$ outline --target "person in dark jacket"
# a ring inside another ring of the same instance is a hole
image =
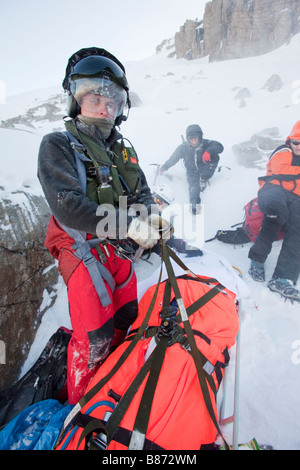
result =
[[[72,337],[68,345],[67,377],[68,399],[71,404],[77,403],[82,396],[88,383],[111,350],[121,342],[137,314],[137,281],[131,262],[128,257],[130,242],[134,241],[140,249],[149,249],[155,245],[160,237],[167,239],[171,236],[171,225],[159,216],[144,174],[139,165],[137,154],[132,146],[125,146],[125,140],[117,129],[126,117],[124,113],[126,108],[130,108],[129,88],[123,66],[114,55],[103,49],[93,47],[80,50],[71,56],[68,62],[63,87],[67,94],[67,113],[69,117],[65,122],[66,132],[54,132],[44,136],[40,146],[38,162],[38,176],[52,213],[47,232],[45,244],[53,256],[58,259],[59,270],[68,288],[69,309],[72,326]],[[140,216],[133,208],[140,204]]]
[[[293,300],[300,301],[300,291],[294,287],[299,276],[300,270],[300,121],[297,120],[284,144],[280,146],[272,153],[268,162],[266,176],[259,178],[260,189],[258,193],[258,204],[264,216],[260,231],[248,255],[251,261],[249,272],[254,281],[265,282],[265,262],[272,249],[273,244],[281,231],[283,235],[283,242],[272,277],[268,284],[269,290],[280,293],[284,297]]]
[[[187,180],[189,187],[189,196],[192,212],[196,214],[201,201],[200,192],[204,190],[208,181],[213,175],[217,167],[219,160],[219,154],[223,152],[224,148],[222,144],[213,140],[204,139],[202,130],[198,124],[192,124],[187,127],[186,132],[186,141],[177,147],[171,156],[161,167],[161,172],[165,172],[181,160],[183,160],[186,171]]]

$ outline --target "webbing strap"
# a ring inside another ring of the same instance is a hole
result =
[[[188,317],[190,316],[198,310],[205,304],[219,293],[220,293],[222,287],[219,283],[219,285],[215,286],[207,292],[200,298],[187,308],[186,310]]]
[[[111,299],[104,281],[105,280],[109,286],[112,293],[114,292],[115,288],[115,282],[112,275],[110,273],[96,258],[90,251],[92,247],[98,245],[100,240],[98,239],[90,239],[92,240],[87,240],[78,247],[74,253],[74,255],[81,259],[88,270],[94,286],[97,292],[100,301],[103,307],[105,307],[113,302]]]
[[[137,414],[128,450],[143,450],[149,420],[156,387],[165,355],[166,350],[168,346],[168,337],[164,337],[160,339],[159,343],[152,353],[153,357],[153,362],[140,404]]]
[[[286,181],[292,181],[299,180],[300,178],[300,174],[272,174],[274,175],[270,175],[259,177],[258,180],[268,182],[273,180]]]
[[[226,449],[230,449],[224,438],[219,427],[212,404],[207,382],[208,381],[214,393],[216,393],[216,389],[212,378],[203,369],[205,357],[198,350],[188,317],[197,310],[214,296],[221,292],[220,285],[216,286],[203,296],[205,299],[190,306],[190,310],[186,309],[183,303],[176,279],[168,254],[169,248],[161,241],[162,260],[159,278],[158,282],[144,319],[137,333],[110,372],[103,378],[90,390],[84,395],[78,404],[78,411],[89,402],[117,371],[125,361],[141,338],[147,325],[155,303],[161,281],[163,263],[165,263],[169,279],[166,283],[166,285],[172,286],[177,302],[194,361],[200,385],[208,412],[218,432],[223,439]],[[116,433],[120,423],[128,408],[134,395],[150,370],[148,381],[147,381],[136,420],[130,443],[130,449],[142,449],[144,444],[155,388],[163,361],[168,342],[168,337],[161,338],[160,342],[149,357],[125,393],[107,422],[106,427],[109,436],[109,440],[113,439],[114,434]],[[193,275],[189,269],[181,262],[174,252],[171,253],[176,256],[171,256],[176,262],[180,261],[181,265],[185,270]],[[166,292],[166,288],[164,298],[164,304],[167,297]],[[146,403],[147,409],[145,414],[145,405]]]
[[[203,366],[196,343],[188,318],[188,317],[179,289],[176,279],[168,254],[166,246],[163,241],[161,241],[162,257],[165,263],[169,278],[172,285],[179,308],[181,314],[182,322],[183,322],[191,349],[191,353],[193,357],[196,368],[199,381],[205,403],[209,414],[218,432],[223,439],[225,447],[229,449],[229,447],[225,440],[219,427],[218,421],[215,414],[211,400],[208,387],[203,369]]]
[[[136,393],[138,389],[148,373],[153,363],[154,356],[153,357],[153,352],[138,373],[121,399],[111,415],[105,424],[105,427],[102,422],[102,428],[107,436],[107,441],[108,443],[112,440],[114,435],[118,428],[132,400],[132,398]],[[93,419],[83,430],[79,438],[78,447],[83,439],[87,437],[92,431],[100,427],[101,420],[97,419]]]
[[[64,133],[70,142],[71,146],[74,151],[75,159],[76,166],[79,178],[81,188],[84,194],[86,194],[87,182],[86,174],[86,170],[84,162],[90,162],[91,160],[84,153],[84,146],[81,144],[79,142],[76,138],[72,133],[68,131],[64,131],[63,134]]]
[[[109,434],[108,443],[112,439],[118,428],[120,424],[132,401],[133,396],[136,394],[140,386],[144,380],[151,368],[154,362],[155,355],[154,354],[155,350],[154,350],[142,367],[126,391],[118,404],[106,423],[106,427]]]
[[[126,349],[121,356],[109,373],[103,378],[91,389],[83,396],[79,403],[81,408],[93,398],[98,392],[110,379],[125,361],[133,350],[136,345],[141,338],[150,318],[157,296],[159,288],[161,282],[163,263],[161,263],[160,273],[157,285],[151,301],[144,319],[138,331],[133,340]]]
[[[93,282],[94,287],[98,295],[100,301],[103,307],[110,305],[112,301],[105,284],[103,279],[104,277],[106,281],[110,281],[110,277],[107,275],[108,271],[103,266],[92,254],[83,257],[83,262],[87,269]],[[114,283],[110,288],[114,291]]]
[[[150,370],[152,371],[149,376],[146,386],[146,394],[148,397],[148,389],[152,390],[153,396],[155,389],[156,383],[158,379],[160,368],[157,361],[157,351],[155,349],[144,364],[132,382],[119,402],[113,413],[111,415],[105,425],[107,433],[108,444],[117,431],[121,422],[131,403],[133,397],[136,393],[142,383]],[[141,331],[138,331],[137,336],[140,338],[147,324],[153,309],[160,283],[161,273],[160,275],[159,282],[154,293],[153,297],[142,325],[144,325]],[[128,350],[134,341],[136,345],[136,337],[125,351],[115,366],[115,367],[119,368],[124,361],[129,355]],[[131,440],[135,441],[137,435],[133,433]],[[138,447],[143,450],[145,439],[142,439],[142,447]],[[97,385],[101,384],[101,389],[104,384],[102,379]],[[153,375],[157,375],[157,379],[153,382]],[[165,354],[163,352],[162,361]],[[107,381],[107,375],[104,379]]]
[[[143,394],[136,417],[129,445],[128,450],[142,450],[144,447],[150,414],[157,384],[168,345],[169,340],[168,336],[162,336],[153,352],[153,362]],[[170,307],[171,284],[167,281],[165,285],[162,314],[162,321],[169,317]]]
[[[111,292],[114,292],[115,287],[115,283],[111,275],[102,264],[98,262],[94,256],[90,253],[91,243],[95,242],[94,246],[104,240],[97,239],[91,240],[86,240],[86,233],[63,226],[63,228],[75,241],[76,250],[74,254],[80,259],[82,259],[88,270],[98,295],[100,301],[103,307],[109,306],[112,302],[104,282],[103,277],[110,288]],[[84,147],[70,131],[64,131],[64,133],[68,139],[72,148],[74,151],[76,166],[79,178],[81,188],[84,194],[86,194],[86,187],[87,183],[85,166],[84,162],[90,162],[91,160],[84,154]]]
[[[83,440],[97,430],[98,434],[99,432],[103,432],[105,435],[107,432],[106,428],[102,420],[96,418],[94,419],[93,419],[85,426],[83,431],[82,432],[78,441],[76,450],[78,450],[78,449],[80,445]]]
[[[159,288],[161,282],[163,267],[163,261],[161,261],[161,265],[159,277],[157,285],[145,317],[138,331],[133,340],[126,349],[121,356],[109,373],[104,377],[87,392],[75,406],[66,418],[55,446],[58,446],[66,430],[69,426],[78,416],[81,410],[98,392],[110,379],[117,371],[125,361],[133,350],[136,345],[141,338],[150,318],[157,296]]]
[[[86,233],[61,225],[63,229],[68,235],[74,239],[74,243],[73,247],[75,250],[74,255],[84,263],[87,268],[92,280],[102,306],[105,307],[112,303],[112,301],[105,285],[104,280],[106,281],[112,293],[115,291],[115,281],[110,273],[96,258],[91,252],[90,250],[104,240],[99,238],[86,239]]]

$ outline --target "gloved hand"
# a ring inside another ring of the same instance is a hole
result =
[[[152,227],[160,233],[160,238],[161,238],[166,241],[170,239],[174,232],[174,228],[171,223],[167,220],[163,218],[158,214],[152,214],[147,218],[148,222],[151,226]]]
[[[152,226],[149,222],[149,216],[144,220],[137,217],[133,219],[130,223],[128,228],[127,237],[133,240],[140,246],[145,250],[150,249],[156,244],[160,237],[160,233],[156,227]]]
[[[207,151],[205,151],[202,156],[202,159],[204,163],[208,163],[211,162],[211,156],[209,152]]]

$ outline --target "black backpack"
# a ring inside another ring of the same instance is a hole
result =
[[[245,231],[243,227],[238,227],[237,229],[233,230],[218,230],[216,234],[212,239],[206,240],[207,242],[216,239],[223,242],[223,243],[232,244],[242,244],[251,242],[251,240]]]
[[[234,225],[230,227],[232,228],[237,226],[241,226],[233,230],[218,230],[216,234],[212,239],[206,240],[207,242],[216,239],[225,243],[232,244],[242,244],[252,242],[254,242],[260,230],[263,218],[263,214],[259,208],[257,198],[254,198],[247,203],[244,207],[245,216],[244,221]]]
[[[25,375],[10,387],[0,392],[0,428],[4,426],[22,411],[33,404],[43,400],[53,398],[63,402],[67,399],[66,386],[67,350],[68,344],[71,337],[71,332],[65,328],[61,327],[52,335],[35,364],[30,369]]]

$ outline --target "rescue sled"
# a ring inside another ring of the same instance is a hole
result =
[[[188,270],[182,276],[175,276],[170,257],[175,257],[171,249],[162,243],[162,252],[168,275],[162,282],[162,266],[158,282],[147,290],[140,301],[138,316],[123,344],[114,351],[100,368],[80,401],[73,409],[64,424],[56,448],[60,450],[82,450],[86,449],[117,450],[195,450],[213,448],[217,435],[222,435],[218,422],[216,399],[225,369],[229,362],[229,350],[235,343],[239,327],[236,294],[221,284],[214,278],[196,275]]]

